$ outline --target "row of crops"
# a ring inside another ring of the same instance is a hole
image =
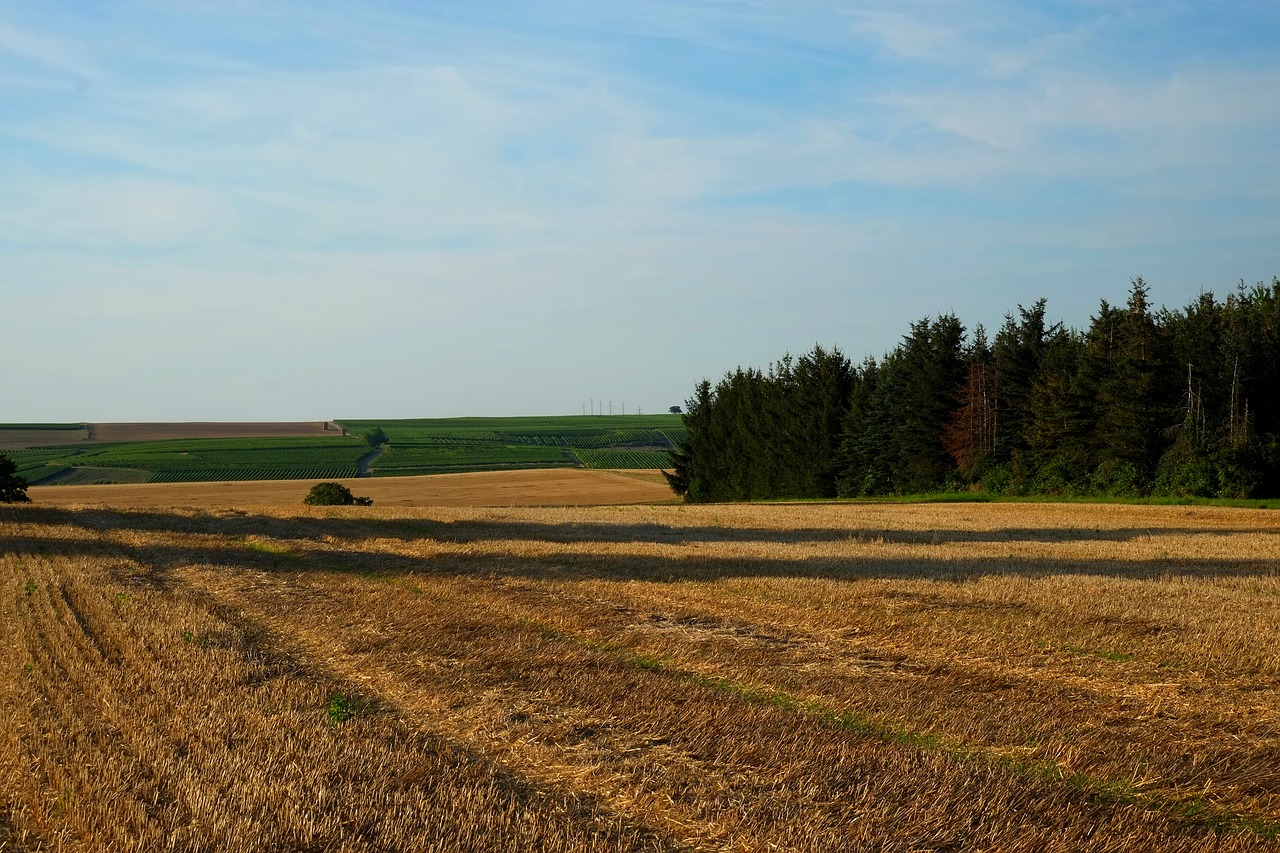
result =
[[[373,463],[370,473],[375,476],[395,476],[456,471],[504,470],[522,468],[572,466],[594,468],[663,468],[671,465],[668,453],[683,436],[682,418],[671,415],[646,416],[515,418],[483,418],[377,421],[338,421],[352,436],[379,430],[386,436],[388,450]]]
[[[668,440],[662,431],[654,429],[619,429],[615,430],[588,430],[557,434],[543,433],[511,434],[511,440],[523,444],[554,446],[569,448],[596,448],[631,445],[663,446],[668,444]]]
[[[357,476],[359,460],[371,449],[361,436],[377,428],[384,432],[388,444],[367,473],[373,476],[401,476],[432,473],[558,467],[617,468],[664,468],[670,465],[669,453],[685,435],[680,417],[671,415],[605,417],[481,418],[341,422],[348,436],[200,439],[184,439],[109,443],[87,440],[5,451],[17,466],[17,473],[32,483],[124,480],[155,483],[274,479],[339,479]],[[84,425],[1,425],[6,428],[70,430]]]
[[[674,447],[686,441],[688,436],[687,430],[682,426],[663,429],[659,431],[667,438],[669,444]]]
[[[374,477],[388,477],[417,476],[450,473],[473,473],[491,471],[508,471],[580,467],[576,461],[562,461],[558,462],[524,463],[480,463],[427,465],[390,469],[372,468],[369,473]]]
[[[36,463],[30,462],[24,463],[14,459],[17,464],[16,475],[24,479],[29,483],[34,484],[54,476],[70,467],[64,464],[40,462]]]
[[[34,485],[56,477],[68,468],[125,469],[148,474],[142,478],[151,482],[194,482],[214,480],[327,478],[355,476],[358,460],[369,449],[360,439],[335,436],[331,438],[254,438],[177,440],[100,444],[90,442],[16,451],[10,453],[20,475]]]
[[[433,466],[464,467],[475,464],[522,465],[572,463],[572,457],[564,450],[558,448],[509,446],[499,445],[487,447],[470,444],[399,445],[391,444],[390,449],[376,460],[374,470],[382,474],[397,469]]]
[[[286,468],[268,468],[242,469],[228,468],[173,470],[155,473],[148,481],[154,483],[167,483],[200,482],[234,480],[240,481],[253,480],[285,480],[308,479],[331,480],[353,478],[358,474],[357,466],[351,466],[306,469]]]
[[[525,446],[563,448],[567,449],[604,447],[629,445],[667,446],[671,441],[664,431],[648,429],[601,431],[587,430],[562,433],[522,433],[479,430],[456,434],[418,432],[384,429],[390,446],[495,446]]]
[[[572,452],[584,467],[595,469],[662,469],[671,467],[671,460],[669,454],[660,452],[619,449],[579,449]]]

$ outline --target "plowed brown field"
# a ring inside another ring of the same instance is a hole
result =
[[[45,430],[5,429],[0,431],[0,451],[23,449],[31,447],[63,445],[79,443],[86,440],[86,430]]]
[[[590,508],[314,507],[133,508],[0,505],[0,850],[629,851],[1278,851],[1280,844],[1280,530],[1275,513],[1255,510],[1028,504],[942,505],[607,506]]]
[[[89,425],[89,437],[92,441],[111,442],[124,442],[189,439],[280,437],[341,436],[341,429],[332,423],[324,421],[304,422],[186,422],[164,423],[94,423]]]
[[[424,506],[579,506],[663,502],[672,501],[672,494],[658,470],[618,472],[563,468],[538,470],[485,472],[408,477],[350,479],[342,481],[356,494],[372,497],[377,505]],[[119,507],[164,506],[252,506],[299,503],[316,480],[291,480],[287,481],[246,481],[199,483],[43,486],[29,488],[29,496],[38,503],[83,504],[99,503]]]

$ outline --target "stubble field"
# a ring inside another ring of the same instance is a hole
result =
[[[1273,513],[1255,510],[1016,504],[319,509],[294,504],[245,508],[118,508],[38,505],[0,508],[0,850],[843,850],[946,851],[1277,850],[1280,825],[1280,534]]]
[[[338,480],[356,494],[372,498],[377,506],[572,506],[672,502],[673,495],[659,470],[592,470],[560,468],[523,471],[499,471],[378,478],[347,478]],[[252,507],[298,503],[319,480],[261,480],[215,482],[122,484],[30,487],[29,494],[38,503],[66,505],[104,504],[116,507]]]

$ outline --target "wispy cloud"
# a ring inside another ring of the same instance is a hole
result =
[[[43,69],[74,74],[80,76],[88,76],[91,72],[91,67],[74,43],[63,38],[35,32],[12,25],[0,20],[0,51],[18,59],[27,61]]]
[[[277,352],[271,330],[306,352],[309,328],[349,330],[352,349],[395,347],[395,363],[433,362],[466,351],[476,370],[440,387],[441,411],[463,411],[467,386],[503,387],[511,410],[537,410],[552,386],[502,375],[513,350],[532,351],[591,386],[612,372],[666,404],[695,376],[825,339],[883,350],[917,311],[973,308],[993,320],[1014,303],[1057,293],[1081,319],[1099,293],[1080,291],[1078,277],[1105,287],[1162,268],[1144,259],[1167,257],[1173,286],[1189,294],[1214,281],[1268,276],[1279,266],[1276,149],[1280,134],[1280,65],[1262,44],[1280,31],[1276,16],[1225,3],[1210,32],[1181,7],[1103,4],[804,2],[777,0],[590,4],[569,0],[510,5],[390,2],[173,3],[166,0],[106,0],[87,13],[35,5],[0,10],[0,96],[11,101],[0,123],[0,250],[6,306],[21,298],[28,316],[52,310],[43,293],[78,292],[71,337],[102,349],[108,333],[93,324],[114,298],[117,329],[131,308],[191,359],[171,362],[220,383],[203,352],[216,337],[168,332],[199,317],[240,315],[237,343],[249,361]],[[661,354],[573,368],[574,352],[603,341],[631,351],[662,336]],[[665,330],[693,309],[728,318],[697,339]],[[323,400],[326,382],[295,381],[290,413]],[[133,369],[148,360],[113,337],[110,358]],[[365,287],[377,294],[377,307],[352,308]],[[1054,293],[1026,293],[1019,281],[1032,279]],[[255,407],[283,398],[262,386]],[[37,323],[22,344],[37,346]]]

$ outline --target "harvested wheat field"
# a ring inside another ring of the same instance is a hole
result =
[[[1070,505],[646,506],[583,508],[112,508],[36,505],[0,508],[0,849],[44,850],[833,851],[1236,851],[1280,849],[1280,527],[1267,511]]]
[[[674,498],[659,470],[620,471],[562,468],[340,480],[355,493],[373,498],[376,505],[421,506],[573,506],[671,502]],[[274,505],[300,502],[318,479],[181,483],[39,486],[28,489],[32,500],[44,504],[102,504],[117,507],[209,507]]]

